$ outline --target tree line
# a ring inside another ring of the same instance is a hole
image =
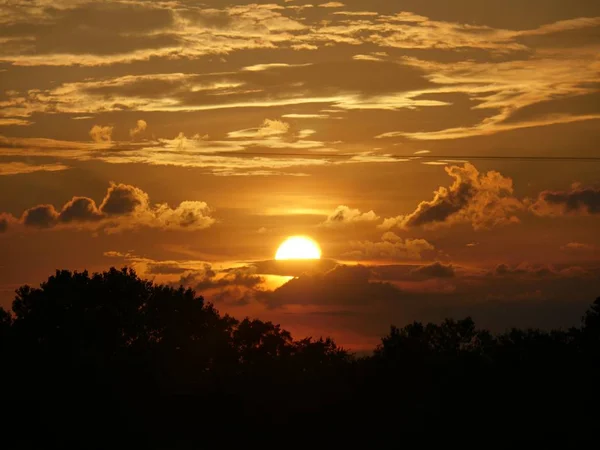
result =
[[[471,318],[425,324],[416,322],[401,328],[393,326],[370,356],[358,357],[337,346],[332,339],[293,339],[289,332],[272,323],[249,319],[239,320],[221,313],[190,289],[162,286],[139,278],[132,269],[111,269],[103,273],[58,271],[38,288],[19,287],[10,313],[0,308],[0,380],[4,431],[2,439],[9,448],[101,448],[127,446],[134,448],[197,448],[215,437],[225,443],[232,432],[264,439],[274,433],[319,434],[340,430],[340,435],[395,436],[413,433],[454,433],[466,430],[499,435],[539,436],[551,430],[582,436],[597,427],[600,371],[600,297],[584,315],[580,327],[551,331],[513,329],[498,336],[477,327]]]

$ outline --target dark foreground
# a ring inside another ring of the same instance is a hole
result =
[[[211,442],[226,447],[235,441],[258,438],[268,443],[275,435],[288,434],[280,444],[293,444],[294,440],[327,434],[346,438],[396,438],[405,434],[426,432],[439,437],[459,434],[467,436],[547,438],[549,434],[567,433],[573,438],[592,437],[600,423],[600,298],[586,314],[581,327],[563,331],[513,330],[497,337],[477,328],[471,319],[424,325],[417,322],[400,329],[394,327],[370,357],[356,358],[328,340],[295,340],[278,326],[256,320],[239,321],[221,314],[189,290],[167,288],[139,279],[133,271],[112,269],[102,274],[58,272],[39,288],[19,288],[11,315],[0,309],[1,392],[2,448],[200,448]]]

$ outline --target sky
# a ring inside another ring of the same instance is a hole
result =
[[[372,348],[392,325],[471,315],[478,324],[499,333],[512,327],[566,327],[577,325],[587,306],[600,294],[600,126],[600,3],[587,0],[456,0],[307,2],[285,0],[249,3],[222,0],[170,1],[0,0],[0,306],[9,308],[16,288],[27,283],[35,287],[57,269],[101,271],[111,267],[133,267],[140,276],[168,285],[192,287],[225,314],[275,321],[298,337],[333,336],[341,346],[358,351]],[[293,235],[307,235],[320,244],[323,255],[319,262],[273,262],[278,245]]]

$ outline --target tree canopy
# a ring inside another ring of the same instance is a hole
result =
[[[476,327],[473,319],[446,320],[440,324],[413,323],[401,328],[393,326],[370,356],[360,358],[337,346],[332,339],[295,339],[277,324],[246,318],[240,321],[221,313],[191,290],[158,285],[139,278],[132,269],[111,269],[102,273],[58,271],[36,289],[25,285],[17,290],[11,313],[0,308],[1,377],[9,447],[46,446],[88,448],[104,448],[117,442],[135,447],[177,448],[198,446],[206,436],[200,429],[222,434],[232,429],[256,434],[266,426],[271,430],[314,433],[336,426],[387,434],[461,429],[468,426],[481,431],[541,432],[549,427],[572,431],[583,430],[600,417],[594,402],[600,399],[597,380],[600,373],[600,297],[584,315],[580,327],[567,330],[512,330],[497,336]]]

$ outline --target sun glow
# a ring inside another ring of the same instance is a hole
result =
[[[319,246],[316,242],[309,238],[301,236],[295,236],[289,238],[281,244],[277,251],[275,258],[277,260],[315,260],[321,258],[321,251]]]

